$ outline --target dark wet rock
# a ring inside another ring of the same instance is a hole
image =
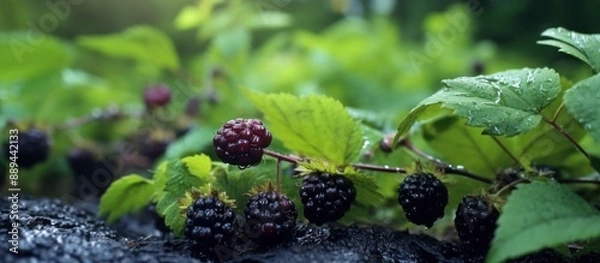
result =
[[[19,255],[9,252],[10,243],[6,242],[10,237],[11,226],[10,213],[10,201],[5,197],[0,202],[0,240],[0,262],[142,262],[146,263],[159,262],[210,262],[210,260],[196,255],[188,242],[157,230],[152,211],[146,211],[137,217],[125,217],[114,226],[109,227],[95,216],[96,205],[92,203],[77,203],[73,205],[67,205],[57,200],[20,198],[19,223]],[[370,226],[330,227],[316,227],[300,225],[293,240],[280,246],[269,248],[257,248],[248,243],[241,236],[237,247],[245,247],[244,252],[221,249],[215,252],[228,262],[242,263],[279,262],[291,263],[320,262],[461,262],[483,262],[483,257],[465,253],[461,247],[450,243],[444,243],[425,235],[416,235],[403,231],[394,231],[386,228]],[[513,262],[529,262],[535,255]],[[544,251],[544,256],[553,252]]]

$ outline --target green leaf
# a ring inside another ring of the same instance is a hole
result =
[[[0,65],[0,82],[20,80],[26,79],[43,74],[53,72],[68,67],[72,62],[72,56],[67,47],[50,35],[36,34],[32,32],[2,32],[0,35]]]
[[[511,165],[513,161],[510,156],[505,153],[492,137],[481,135],[481,128],[470,127],[463,125],[458,117],[454,116],[447,116],[423,125],[422,130],[423,137],[428,143],[431,148],[441,155],[440,158],[446,162],[463,166],[471,172],[483,175],[489,178],[493,178],[498,168],[507,167]],[[477,158],[472,157],[477,156]]]
[[[598,107],[598,103],[600,100],[600,74],[599,74],[583,80],[573,85],[573,87],[566,92],[564,96],[564,102],[570,114],[583,126],[585,130],[589,132],[596,142],[600,142],[600,107]]]
[[[152,65],[168,69],[177,69],[179,66],[179,60],[174,45],[169,37],[163,32],[157,29],[147,26],[134,26],[120,33],[107,35],[95,36],[82,36],[77,39],[78,44],[89,49],[97,51],[107,56],[118,58],[131,59],[138,61],[139,63]]]
[[[120,178],[113,182],[101,198],[99,208],[99,216],[107,216],[107,222],[112,223],[122,216],[129,213],[137,211],[146,206],[151,202],[154,192],[154,187],[153,182],[137,174],[132,174]]]
[[[215,185],[219,190],[226,192],[229,198],[236,200],[236,204],[245,204],[248,197],[247,193],[251,190],[254,185],[263,185],[268,180],[274,177],[272,165],[268,165],[269,171],[260,167],[254,167],[258,169],[246,169],[240,170],[236,168],[234,171],[221,169],[215,175],[216,178]],[[242,213],[243,206],[239,205],[237,209]]]
[[[155,193],[156,193],[154,202],[158,202],[165,194],[164,190],[168,179],[167,170],[168,161],[164,161],[159,164],[154,172],[153,177],[154,184],[155,188]]]
[[[552,40],[546,40],[538,41],[538,44],[553,46],[559,48],[559,51],[569,54],[583,61],[592,67],[595,72],[600,72],[600,34],[583,34],[565,29],[560,27],[558,28],[551,28],[544,31],[541,35],[545,37],[552,38]]]
[[[183,158],[180,160],[184,163],[191,175],[198,177],[202,181],[210,182],[214,180],[211,174],[211,168],[212,164],[209,156],[203,154],[201,155],[196,155]]]
[[[270,126],[268,127],[277,139],[281,140],[286,148],[301,154],[315,158],[322,158],[339,165],[346,164],[353,160],[360,152],[363,142],[362,133],[359,123],[352,118],[340,102],[331,98],[320,95],[311,95],[299,98],[288,94],[266,94],[248,91],[247,95],[250,99],[264,114]]]
[[[379,188],[375,182],[373,177],[371,176],[360,173],[349,175],[349,177],[353,182],[357,192],[356,201],[355,201],[359,206],[376,207],[381,206],[383,199],[383,195],[379,193]]]
[[[589,239],[600,236],[600,212],[566,187],[556,182],[543,182],[538,181],[528,184],[520,184],[517,189],[510,195],[498,221],[498,225],[490,252],[487,257],[486,262],[491,263],[502,262],[507,259],[516,257],[548,247],[553,247],[570,242]]]
[[[551,125],[546,123],[542,123],[532,130],[519,136],[512,137],[503,141],[506,147],[523,163],[549,164],[570,174],[577,175],[587,174],[591,171],[589,166],[583,165],[587,160],[572,144],[563,134]],[[561,126],[575,141],[580,141],[587,133],[583,128],[564,108],[563,100],[555,100],[541,112],[543,116],[556,116],[555,122]],[[564,93],[574,85],[570,82],[562,77],[561,82],[562,90],[558,97],[564,97]]]
[[[176,235],[181,235],[185,222],[185,217],[181,214],[179,201],[184,195],[188,191],[193,187],[200,187],[214,181],[214,177],[210,174],[211,166],[210,160],[206,155],[187,157],[179,160],[172,161],[167,164],[166,172],[169,177],[166,183],[164,191],[165,191],[164,197],[157,202],[157,211],[165,217],[165,224],[171,228]],[[204,173],[208,170],[208,174]],[[190,166],[193,171],[190,171]]]
[[[452,109],[456,115],[466,119],[466,125],[477,127],[484,127],[484,134],[511,136],[517,135],[535,128],[541,120],[540,111],[555,99],[560,91],[560,82],[559,75],[553,70],[545,68],[539,69],[524,68],[519,70],[510,70],[486,76],[466,77],[444,80],[444,88],[424,100],[412,110],[399,125],[397,138],[405,134],[424,110],[433,105],[440,105],[444,108]]]

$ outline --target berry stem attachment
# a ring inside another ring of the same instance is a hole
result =
[[[544,116],[542,116],[542,120],[552,126],[558,131],[568,140],[575,146],[577,150],[581,152],[585,157],[589,159],[589,155],[588,154],[575,140],[572,136],[570,136],[568,132],[564,130],[564,128],[560,125],[555,122],[555,120],[551,120],[547,118]]]

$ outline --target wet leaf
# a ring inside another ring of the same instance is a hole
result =
[[[489,263],[503,262],[509,258],[513,258],[548,247],[553,247],[575,241],[588,239],[600,236],[600,212],[579,196],[561,184],[554,182],[541,182],[537,181],[529,184],[520,184],[517,189],[510,195],[498,221],[498,225],[492,245],[486,260]]]
[[[581,81],[577,83],[565,93],[564,99],[565,105],[570,113],[584,128],[584,129],[590,133],[596,142],[600,142],[600,107],[597,106],[600,101],[600,74],[597,75]]]
[[[525,68],[520,70],[510,70],[486,76],[466,77],[444,80],[444,88],[424,100],[412,110],[399,126],[397,136],[403,136],[421,113],[430,106],[440,104],[444,108],[452,109],[455,114],[465,119],[467,125],[477,127],[484,127],[484,134],[495,135],[514,136],[525,132],[537,127],[542,118],[541,111],[555,99],[560,91],[560,81],[559,76],[554,70],[546,68],[536,69]]]
[[[537,42],[540,44],[558,47],[560,52],[563,52],[571,55],[583,61],[592,67],[595,72],[600,72],[600,34],[583,34],[568,30],[564,28],[559,27],[557,28],[552,28],[545,30],[541,35],[545,37],[552,38],[552,40],[542,40]]]

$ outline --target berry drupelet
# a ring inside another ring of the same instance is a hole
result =
[[[448,202],[448,191],[445,185],[437,178],[433,174],[427,173],[416,173],[405,178],[398,189],[398,201],[402,207],[408,220],[418,225],[423,225],[430,228],[436,220],[444,216],[444,209]]]
[[[490,243],[493,238],[496,227],[496,222],[499,216],[499,213],[492,203],[488,202],[483,196],[469,196],[463,197],[457,208],[455,220],[454,221],[456,230],[461,241],[470,248],[476,251],[486,252],[489,247]]]
[[[310,174],[304,178],[300,191],[301,200],[304,205],[304,215],[309,221],[317,225],[321,225],[327,222],[334,222],[341,218],[350,208],[356,196],[356,190],[351,180],[341,175],[330,174],[328,173],[317,172]]]
[[[219,129],[213,139],[213,144],[216,154],[223,162],[239,166],[242,169],[250,166],[257,165],[261,161],[263,153],[263,149],[269,146],[272,140],[272,135],[263,125],[262,121],[255,119],[243,119],[240,118],[228,121],[224,126]]]
[[[250,197],[247,201],[245,208],[245,216],[246,222],[245,231],[247,236],[255,242],[261,245],[273,245],[278,244],[290,238],[293,234],[296,226],[297,212],[295,206],[292,201],[287,198],[284,194],[269,189],[269,190],[260,192]]]
[[[188,207],[186,215],[186,222],[184,232],[185,236],[192,241],[197,248],[201,250],[209,250],[217,245],[228,245],[234,234],[235,223],[236,219],[234,212],[230,207],[216,196],[204,196],[197,199]]]

